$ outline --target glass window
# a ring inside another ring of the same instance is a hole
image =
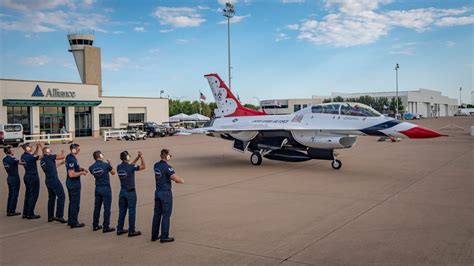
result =
[[[311,111],[312,109],[312,113],[322,113],[322,106],[318,105],[314,106],[312,106]]]
[[[307,108],[308,105],[307,104],[303,104],[302,108],[305,109],[303,108]]]
[[[18,124],[22,124],[23,128],[24,134],[28,135],[31,134],[30,121],[30,108],[26,106],[8,106],[7,109],[7,123]]]
[[[128,122],[131,123],[143,123],[145,119],[144,118],[144,113],[132,113],[128,114]]]
[[[77,40],[73,39],[72,42],[73,45],[77,45]]]
[[[100,127],[112,127],[112,114],[99,114]]]
[[[91,40],[90,43],[91,47],[93,44],[93,40]]]
[[[84,44],[84,40],[80,39],[79,41],[78,39],[78,45],[83,45]]]
[[[330,104],[328,105],[323,105],[323,113],[335,114],[339,114],[339,110],[340,104]]]
[[[81,105],[80,107],[75,107],[75,136],[77,137],[88,136],[92,136],[92,108],[89,106],[82,107]]]
[[[5,131],[8,132],[20,132],[21,130],[21,126],[17,125],[5,125],[4,128]]]
[[[301,110],[301,104],[295,104],[294,107],[294,112],[296,112],[300,110]]]

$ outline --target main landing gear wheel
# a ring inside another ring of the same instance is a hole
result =
[[[333,169],[337,170],[341,168],[342,167],[342,163],[341,161],[336,159],[337,160],[333,160],[331,164],[333,168]]]
[[[253,152],[250,157],[250,161],[252,165],[261,165],[262,161],[262,157],[260,153],[258,152]]]

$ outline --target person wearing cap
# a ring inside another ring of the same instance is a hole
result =
[[[176,174],[173,168],[168,163],[172,156],[171,155],[168,149],[163,149],[160,154],[161,160],[154,165],[154,169],[156,185],[155,196],[155,202],[153,219],[152,224],[152,233],[151,240],[155,242],[159,238],[161,243],[173,242],[174,238],[169,236],[170,220],[173,204],[173,198],[171,188],[172,187],[171,180],[178,184],[183,184],[184,180]],[[161,222],[161,237],[158,236]]]
[[[145,169],[145,162],[142,153],[138,151],[138,156],[130,163],[131,156],[127,151],[123,151],[120,155],[122,163],[117,166],[117,173],[120,179],[121,187],[119,198],[119,215],[117,229],[117,235],[121,235],[128,232],[128,236],[132,237],[141,235],[141,232],[135,229],[135,222],[137,198],[135,188],[135,172],[140,171]],[[123,229],[127,208],[129,213],[129,229],[125,230]],[[140,166],[135,164],[140,160]]]
[[[96,162],[89,167],[89,172],[94,176],[95,180],[95,203],[93,215],[93,232],[101,229],[103,233],[114,232],[116,228],[110,227],[110,223],[111,205],[112,197],[109,174],[115,175],[115,170],[111,165],[110,161],[104,162],[104,156],[102,152],[98,150],[93,153],[93,157]],[[103,204],[104,206],[104,215],[103,226],[99,225],[100,211]]]
[[[7,181],[9,193],[8,192],[7,207],[7,216],[16,216],[21,214],[20,212],[16,212],[16,208],[19,194],[20,186],[20,178],[19,176],[18,165],[22,163],[14,156],[14,152],[12,148],[8,146],[4,148],[4,152],[6,155],[3,159],[3,164],[5,169],[7,173]]]
[[[66,169],[67,175],[66,184],[68,192],[69,197],[68,216],[68,225],[72,228],[79,228],[84,226],[84,223],[79,223],[78,216],[80,208],[80,203],[81,185],[80,176],[85,175],[89,172],[88,171],[80,167],[76,156],[80,153],[80,148],[79,144],[74,143],[70,145],[70,149],[71,153],[66,156]]]
[[[46,186],[48,190],[48,222],[57,221],[61,223],[66,223],[66,220],[64,218],[65,193],[61,182],[58,177],[56,161],[60,161],[65,159],[64,151],[61,151],[61,154],[57,155],[52,153],[51,149],[48,147],[44,147],[42,151],[43,152],[43,156],[40,162],[40,165],[43,170],[45,174],[45,180]],[[54,215],[55,205],[56,207],[56,215]]]
[[[39,219],[41,216],[34,213],[35,208],[39,194],[40,184],[38,171],[37,166],[37,161],[41,159],[41,158],[38,154],[39,149],[42,147],[40,143],[36,144],[36,147],[34,153],[30,143],[26,143],[22,145],[24,152],[21,157],[21,160],[24,166],[25,172],[24,176],[25,190],[25,195],[23,211],[23,218],[30,219]]]

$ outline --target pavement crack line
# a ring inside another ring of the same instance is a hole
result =
[[[214,246],[205,244],[197,243],[186,241],[179,240],[178,242],[190,245],[196,246],[209,248],[223,251],[230,252],[238,254],[248,255],[256,257],[264,258],[281,261],[283,259],[281,258],[257,254],[249,252],[236,250],[227,248],[219,247]]]
[[[469,149],[461,154],[461,155],[446,162],[424,175],[415,180],[399,190],[390,195],[386,198],[377,203],[365,210],[360,213],[354,217],[318,238],[286,258],[280,262],[280,264],[286,261],[301,263],[297,261],[291,261],[290,259],[305,250],[317,243],[356,220],[382,204],[386,202],[395,196],[428,177],[432,174],[453,162],[464,156],[473,150]]]

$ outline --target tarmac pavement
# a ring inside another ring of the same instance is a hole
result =
[[[133,158],[141,150],[145,157],[147,169],[136,174],[136,186],[138,198],[137,229],[142,231],[142,236],[132,238],[92,231],[92,216],[94,201],[94,180],[90,174],[82,178],[81,206],[79,220],[87,225],[83,228],[71,229],[63,224],[47,222],[47,191],[42,170],[40,170],[41,188],[36,210],[43,218],[36,220],[22,220],[20,216],[12,217],[0,216],[0,265],[101,264],[234,265],[304,265],[365,264],[428,265],[437,264],[474,265],[474,138],[468,135],[469,127],[474,125],[474,118],[466,117],[427,119],[414,122],[449,135],[443,138],[415,140],[403,139],[400,143],[378,142],[376,137],[360,137],[353,148],[340,151],[341,170],[333,170],[329,161],[311,161],[300,163],[292,163],[264,160],[261,166],[250,166],[249,153],[242,154],[231,150],[231,142],[199,135],[167,137],[134,142],[113,140],[106,142],[95,138],[76,139],[81,146],[79,164],[86,169],[93,163],[92,152],[99,148],[115,166],[119,163],[119,153],[124,150],[131,152]],[[161,148],[170,148],[173,157],[170,163],[185,180],[183,185],[173,184],[174,206],[171,222],[171,236],[176,237],[176,242],[165,244],[150,241],[155,189],[153,165],[158,159]],[[111,176],[113,198],[112,205],[111,226],[117,226],[119,181],[117,176]],[[6,206],[7,188],[5,171],[0,169],[0,203]],[[22,209],[25,188],[22,181],[17,211]],[[57,154],[61,149],[68,150],[68,145],[54,144],[50,146]],[[65,191],[65,166],[58,169]],[[16,149],[17,158],[21,155],[20,149]]]

